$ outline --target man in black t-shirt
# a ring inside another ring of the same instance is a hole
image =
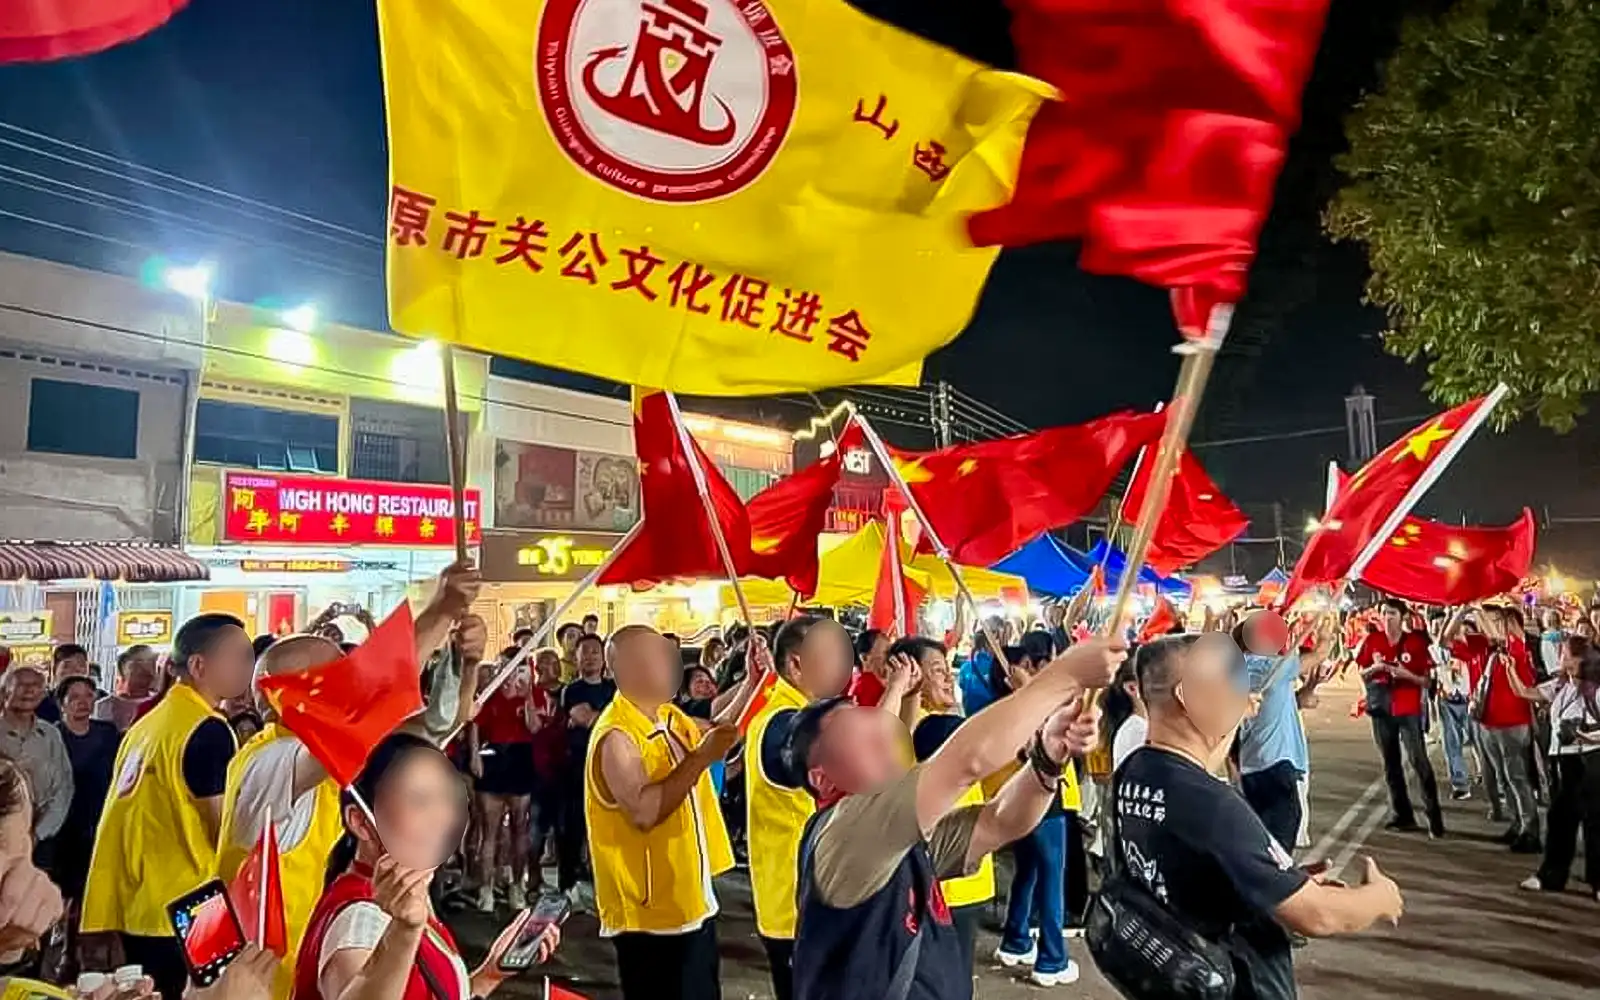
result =
[[[558,885],[565,893],[575,889],[584,872],[583,857],[586,841],[586,828],[583,803],[584,785],[584,769],[593,725],[617,692],[615,681],[603,676],[605,641],[596,634],[582,634],[573,649],[579,675],[562,690],[561,703],[568,724],[568,751],[562,788],[562,814],[558,831]]]
[[[1141,693],[1149,714],[1149,745],[1135,751],[1115,772],[1116,844],[1121,871],[1199,933],[1226,946],[1238,978],[1238,1000],[1282,1000],[1296,996],[1289,929],[1312,937],[1361,931],[1381,919],[1397,923],[1404,907],[1397,886],[1367,858],[1365,884],[1351,889],[1297,867],[1239,793],[1215,775],[1246,709],[1250,688],[1243,654],[1225,633],[1167,637],[1141,647],[1135,664]]]

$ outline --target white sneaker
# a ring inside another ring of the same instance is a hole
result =
[[[1532,875],[1519,884],[1519,888],[1526,891],[1540,892],[1544,890],[1542,883],[1538,875]]]
[[[520,883],[512,882],[508,889],[508,906],[515,911],[520,911],[526,908],[528,903],[525,889]]]
[[[1043,972],[1036,969],[1031,972],[1028,978],[1030,982],[1037,986],[1046,987],[1062,986],[1076,983],[1080,977],[1080,968],[1076,963],[1069,959],[1064,969],[1055,973]]]
[[[1008,952],[1001,948],[997,948],[994,954],[994,959],[1002,966],[1008,968],[1015,968],[1021,966],[1032,966],[1037,960],[1037,945],[1024,954],[1019,954]]]
[[[484,913],[493,913],[495,909],[495,896],[493,886],[486,884],[479,889],[476,903],[478,911]]]

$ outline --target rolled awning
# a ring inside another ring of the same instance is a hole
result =
[[[80,579],[91,579],[138,583],[169,583],[209,579],[209,568],[177,548],[146,543],[103,543],[24,542],[0,542],[0,582],[25,580],[39,582]]]

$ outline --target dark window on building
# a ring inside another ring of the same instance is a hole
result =
[[[199,402],[196,423],[195,461],[271,471],[336,473],[338,469],[339,420],[336,416],[293,412],[239,403],[205,399]]]
[[[35,377],[31,382],[27,447],[28,451],[119,459],[137,458],[139,395],[138,391]]]
[[[353,398],[350,405],[351,435],[350,478],[391,482],[445,484],[450,482],[444,422],[439,410],[383,401]]]

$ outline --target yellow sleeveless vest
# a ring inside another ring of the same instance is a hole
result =
[[[295,962],[298,948],[312,912],[322,892],[328,855],[343,830],[340,814],[338,786],[330,779],[322,781],[313,792],[314,802],[310,825],[304,838],[290,849],[282,850],[279,857],[289,952],[279,967],[273,990],[274,1000],[286,1000],[292,992]],[[231,881],[255,844],[236,844],[234,829],[238,815],[238,798],[244,777],[259,752],[274,741],[295,738],[274,721],[245,744],[229,764],[218,853],[217,872],[224,881]],[[275,825],[284,817],[273,816]]]
[[[761,759],[761,741],[773,717],[781,711],[803,708],[808,701],[800,691],[780,677],[768,695],[768,701],[748,727],[743,754],[746,788],[750,873],[757,930],[764,938],[792,939],[796,932],[797,859],[805,825],[815,811],[815,804],[808,792],[778,787],[765,775]]]
[[[189,684],[176,683],[157,706],[127,730],[117,756],[113,781],[99,826],[83,899],[81,929],[86,932],[113,930],[144,936],[172,936],[166,905],[215,876],[216,846],[182,775],[183,752],[191,734],[207,718],[223,719]]]
[[[696,724],[675,705],[663,705],[653,720],[619,692],[595,723],[584,775],[585,811],[601,935],[607,937],[626,932],[669,934],[693,930],[719,911],[711,880],[733,866],[731,847],[709,774],[702,774],[692,792],[673,813],[651,830],[639,831],[604,789],[597,749],[613,730],[633,742],[640,754],[648,782],[662,780],[702,738]]]
[[[1077,812],[1082,810],[1082,798],[1075,767],[1070,764],[1065,768],[1061,788],[1061,805],[1066,811]],[[1011,763],[982,782],[982,791],[986,798],[993,798],[1010,778],[1020,769],[1020,763]]]

